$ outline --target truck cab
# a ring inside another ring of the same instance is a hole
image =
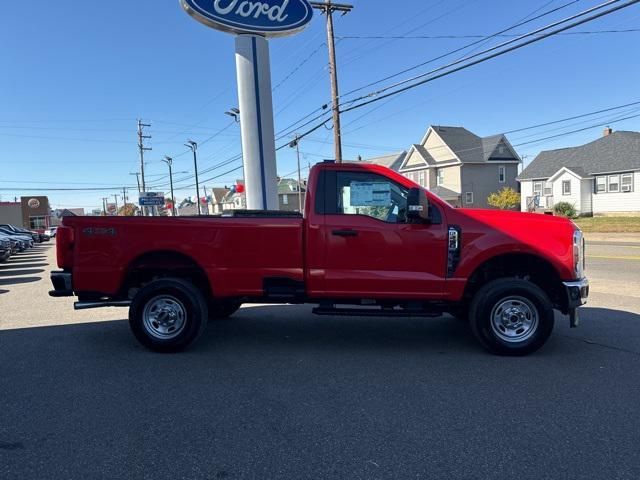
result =
[[[316,165],[310,173],[304,213],[234,211],[220,216],[184,218],[66,217],[58,231],[58,263],[61,270],[52,274],[54,296],[77,295],[76,309],[110,306],[130,307],[130,325],[138,341],[156,351],[178,351],[192,344],[204,330],[208,318],[227,318],[244,303],[313,303],[315,315],[408,317],[433,317],[448,313],[467,323],[485,349],[501,355],[523,355],[538,350],[550,336],[554,323],[554,309],[569,315],[571,326],[578,326],[577,308],[586,301],[589,286],[584,274],[584,242],[581,231],[568,219],[523,213],[492,210],[456,209],[410,180],[385,167],[361,163],[336,164],[331,162]]]

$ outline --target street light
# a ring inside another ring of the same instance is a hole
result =
[[[200,202],[199,185],[198,171],[197,162],[197,143],[192,140],[188,140],[184,145],[191,149],[193,153],[194,162],[195,176],[197,198],[197,213],[199,217],[201,214]]]
[[[172,168],[173,159],[166,155],[162,161],[167,164],[169,168],[170,186],[171,194],[172,208],[172,212],[173,216],[176,216],[175,200],[174,193],[173,183]]]
[[[235,120],[236,123],[240,122],[239,121],[240,110],[239,109],[234,107],[229,110],[224,112],[225,114],[231,117]]]

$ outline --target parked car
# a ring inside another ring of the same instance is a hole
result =
[[[55,238],[57,229],[57,227],[50,227],[52,228],[45,230],[44,234],[48,236],[51,238]]]
[[[0,236],[0,263],[6,262],[10,257],[12,253],[11,244],[9,238]]]
[[[23,251],[27,249],[32,247],[34,242],[32,236],[22,233],[17,233],[7,228],[0,226],[0,232],[18,241],[19,251]]]
[[[0,224],[0,228],[13,233],[17,235],[25,235],[30,237],[34,243],[40,243],[42,240],[39,233],[9,224]]]
[[[227,217],[65,217],[57,234],[57,261],[61,271],[52,272],[53,296],[77,296],[76,309],[110,306],[129,306],[129,321],[133,334],[143,345],[155,351],[172,352],[186,348],[202,335],[209,318],[218,319],[230,316],[244,303],[316,303],[315,315],[425,317],[438,316],[447,312],[467,321],[480,344],[497,355],[526,355],[539,349],[551,335],[554,325],[554,309],[569,315],[571,328],[578,325],[577,308],[586,302],[589,288],[584,272],[584,242],[581,230],[566,218],[497,210],[455,209],[435,195],[393,171],[377,165],[323,163],[311,169],[304,215],[281,212],[235,211]]]

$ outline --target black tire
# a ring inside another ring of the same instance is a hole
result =
[[[200,337],[206,328],[208,315],[207,303],[202,293],[192,284],[185,280],[177,278],[166,278],[151,282],[142,288],[133,299],[129,312],[129,324],[134,335],[141,344],[154,351],[164,353],[176,352],[186,349]]]
[[[218,321],[227,319],[233,315],[242,305],[239,301],[230,299],[220,300],[216,300],[214,299],[209,302],[208,310],[209,314],[209,321]]]
[[[544,345],[553,331],[554,323],[554,313],[552,304],[546,293],[535,284],[521,279],[507,278],[492,281],[483,286],[475,295],[470,306],[469,322],[474,335],[487,350],[497,355],[522,356],[535,352]],[[495,315],[496,322],[492,321]],[[537,321],[531,321],[535,317]]]

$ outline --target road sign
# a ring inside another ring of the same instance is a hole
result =
[[[144,192],[140,194],[139,201],[139,206],[165,206],[165,198],[163,192]]]
[[[257,2],[242,0],[180,0],[182,7],[193,17],[198,21],[212,28],[235,34],[258,34],[267,37],[273,37],[291,35],[301,30],[311,21],[313,14],[313,9],[307,0],[273,0]]]

